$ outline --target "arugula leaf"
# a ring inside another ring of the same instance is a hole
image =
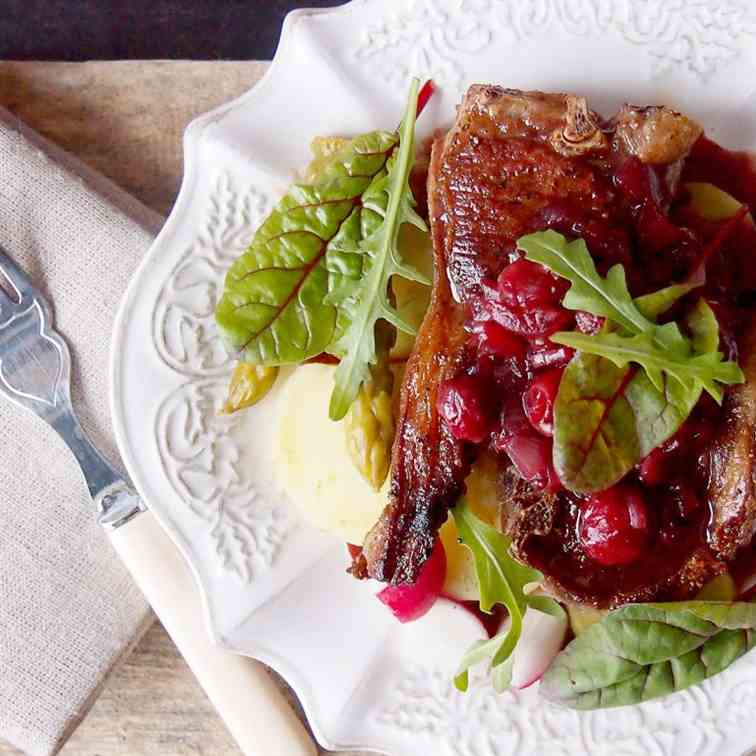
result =
[[[514,644],[510,649],[511,630],[507,633],[500,633],[492,638],[475,642],[462,658],[454,682],[456,688],[462,692],[466,692],[469,687],[469,670],[473,667],[484,662],[489,662],[503,653],[507,653],[507,658],[496,666],[491,665],[492,684],[496,692],[500,693],[505,691],[511,683],[512,673],[513,652],[521,630],[521,626]]]
[[[627,337],[616,333],[600,333],[591,335],[573,332],[558,332],[551,337],[551,341],[579,350],[585,354],[592,354],[605,357],[621,368],[632,362],[642,365],[650,381],[658,391],[664,390],[663,371],[678,382],[689,393],[694,393],[699,385],[719,403],[723,400],[723,389],[719,384],[742,384],[746,378],[736,362],[725,362],[721,353],[713,352],[695,355],[683,352],[677,339],[672,338],[663,350],[651,334],[645,333]],[[668,326],[661,326],[658,332],[663,333]],[[679,331],[675,324],[667,324],[674,327],[679,338]]]
[[[580,238],[569,242],[564,236],[552,230],[548,230],[520,237],[516,245],[525,252],[528,260],[540,263],[556,274],[570,281],[572,285],[564,297],[563,304],[568,309],[583,310],[612,321],[629,333],[654,333],[657,324],[641,313],[628,290],[623,265],[617,264],[609,269],[605,279],[600,276],[584,241]]]
[[[419,81],[414,79],[411,85],[408,103],[401,128],[398,149],[388,163],[386,175],[373,185],[371,195],[362,202],[382,218],[382,222],[358,243],[357,250],[363,259],[362,274],[358,280],[347,276],[347,280],[330,294],[327,301],[338,306],[345,315],[346,323],[342,334],[330,349],[342,358],[334,376],[335,385],[329,408],[330,419],[339,420],[344,416],[356,396],[363,381],[369,378],[369,366],[376,361],[375,330],[376,322],[382,318],[404,333],[414,333],[414,329],[403,319],[389,301],[389,285],[392,276],[398,275],[411,280],[429,283],[426,277],[402,259],[398,246],[399,231],[403,224],[408,223],[426,231],[425,223],[414,210],[414,200],[408,182],[414,158],[414,131],[418,97]],[[378,195],[385,196],[385,205],[378,199]]]
[[[714,381],[742,383],[731,365],[708,353],[690,359],[691,347],[675,322],[659,325],[642,312],[641,308],[651,315],[658,315],[698,284],[692,283],[675,285],[635,301],[628,291],[623,267],[618,264],[612,267],[604,279],[600,276],[583,240],[579,239],[569,242],[562,235],[550,230],[525,236],[518,240],[518,246],[526,252],[527,259],[543,264],[553,272],[569,280],[572,284],[563,301],[565,307],[586,311],[605,318],[620,329],[619,333],[603,333],[591,336],[559,333],[551,337],[552,341],[613,359],[619,367],[632,360],[643,366],[655,388],[661,392],[663,388],[662,371],[666,372],[694,391],[698,380],[717,401],[721,401],[722,391]]]
[[[632,361],[643,366],[656,389],[663,389],[662,371],[666,372],[692,391],[698,381],[719,402],[722,398],[722,390],[716,383],[741,383],[745,378],[735,363],[723,362],[720,354],[705,353],[692,357],[690,344],[675,323],[659,325],[642,313],[627,287],[624,269],[620,264],[612,266],[604,279],[600,276],[584,241],[580,239],[569,242],[561,234],[549,230],[520,237],[517,246],[526,252],[526,258],[544,265],[556,274],[569,280],[572,284],[562,302],[568,309],[583,310],[604,318],[620,327],[621,333],[604,332],[592,335],[560,332],[550,337],[553,342],[612,359],[620,368]],[[641,299],[640,306],[651,314],[661,313],[696,284],[682,284],[667,288]]]
[[[333,339],[337,328],[337,307],[326,301],[327,294],[346,280],[359,278],[362,273],[362,254],[358,244],[366,234],[371,234],[382,218],[376,211],[363,205],[361,198],[370,186],[384,177],[387,162],[398,141],[396,133],[377,131],[352,139],[327,161],[316,184],[294,184],[257,231],[249,248],[231,267],[226,277],[223,295],[216,309],[216,319],[222,336],[231,351],[236,352],[241,360],[254,364],[272,366],[303,361],[326,350]]]
[[[756,645],[756,605],[743,602],[721,602],[691,601],[663,604],[631,604],[613,611],[574,640],[558,655],[542,679],[540,691],[546,698],[575,709],[596,709],[638,703],[684,689],[720,672]]]
[[[452,511],[461,541],[472,553],[480,592],[480,609],[489,613],[496,603],[504,605],[509,613],[510,623],[507,630],[486,641],[480,641],[474,644],[463,657],[454,684],[460,691],[466,691],[469,683],[469,668],[490,659],[495,689],[499,692],[508,686],[511,675],[511,667],[506,665],[519,641],[522,629],[522,619],[529,605],[556,616],[564,613],[561,607],[551,598],[544,596],[528,596],[525,592],[526,586],[543,581],[542,573],[515,560],[510,553],[511,539],[474,515],[466,501],[462,498]]]

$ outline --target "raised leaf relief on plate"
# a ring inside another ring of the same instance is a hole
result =
[[[243,418],[220,414],[225,399],[226,378],[193,381],[178,388],[162,404],[157,416],[155,431],[163,468],[177,494],[193,513],[207,523],[221,567],[236,574],[238,578],[247,583],[271,567],[285,539],[295,523],[295,518],[280,497],[273,502],[267,500],[271,494],[259,491],[259,476],[251,475],[251,465],[244,458],[244,439],[239,437],[239,427]]]
[[[215,322],[214,313],[226,273],[231,264],[249,245],[257,228],[269,210],[270,199],[253,187],[238,189],[227,174],[221,174],[209,198],[209,207],[204,222],[198,225],[194,240],[183,253],[160,291],[153,312],[153,335],[157,352],[169,367],[184,374],[199,376],[212,376],[228,371],[232,361],[220,340]]]
[[[447,671],[410,663],[399,683],[375,715],[377,723],[392,730],[430,736],[442,749],[437,753],[450,756],[510,756],[517,754],[560,756],[611,754],[615,756],[718,756],[738,753],[728,749],[728,733],[734,728],[749,728],[753,702],[756,698],[756,654],[748,654],[725,675],[715,676],[701,685],[652,702],[619,708],[582,712],[562,708],[541,699],[534,688],[497,695],[487,681],[473,683],[467,694],[457,692]]]
[[[517,752],[521,744],[522,732],[517,722],[518,712],[514,704],[514,696],[511,692],[498,696],[489,684],[472,685],[466,694],[460,693],[454,686],[449,672],[409,663],[406,673],[393,693],[390,703],[376,713],[376,723],[391,729],[431,737],[443,749],[436,752],[441,756],[500,756]]]
[[[756,34],[756,17],[747,0],[646,0],[639,2],[624,0],[428,0],[414,0],[388,12],[382,23],[367,27],[355,52],[356,59],[372,66],[378,62],[384,67],[393,83],[398,84],[413,75],[425,75],[458,89],[470,80],[465,68],[474,62],[476,54],[493,45],[515,42],[532,37],[552,27],[570,35],[581,36],[609,33],[645,49],[649,62],[648,74],[653,76],[678,66],[704,80],[738,56],[740,47]]]

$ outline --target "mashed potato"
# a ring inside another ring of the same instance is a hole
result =
[[[361,544],[366,534],[378,518],[388,499],[389,479],[380,492],[374,491],[363,479],[354,466],[348,454],[343,423],[331,421],[328,416],[328,404],[333,385],[334,365],[308,364],[297,368],[284,384],[280,402],[276,463],[279,468],[277,477],[284,482],[288,493],[308,521],[319,528],[332,533],[348,543]],[[448,563],[445,592],[458,599],[477,600],[478,590],[471,553],[458,540],[454,519],[450,517],[441,532]],[[489,522],[493,522],[496,514],[496,498],[493,486],[496,462],[485,458],[468,477],[468,499],[477,515]]]

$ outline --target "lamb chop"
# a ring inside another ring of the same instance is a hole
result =
[[[470,372],[476,358],[471,346],[470,325],[489,304],[491,284],[504,268],[518,258],[515,241],[523,235],[548,228],[584,238],[600,270],[617,261],[626,265],[634,295],[669,284],[683,269],[696,240],[686,230],[674,229],[675,251],[655,249],[656,240],[672,227],[666,216],[680,178],[683,161],[702,133],[699,126],[683,115],[663,107],[639,108],[625,105],[611,122],[603,122],[580,97],[475,85],[467,92],[452,129],[433,143],[428,185],[429,210],[436,270],[432,300],[405,372],[393,458],[390,501],[354,561],[352,573],[394,584],[412,583],[431,552],[439,529],[464,489],[464,480],[480,447],[475,428],[467,435],[453,432],[438,410],[444,385]],[[689,528],[685,536],[667,549],[621,571],[586,564],[574,537],[578,502],[567,493],[553,493],[520,477],[505,454],[501,454],[502,527],[512,535],[516,556],[542,570],[554,591],[565,597],[606,606],[632,600],[688,596],[708,578],[725,571],[726,565],[701,537],[701,527]],[[640,185],[638,175],[653,183],[654,201],[640,213],[634,193]],[[537,330],[552,313],[522,308],[524,326]],[[750,454],[751,448],[729,444],[735,450],[721,458]],[[756,504],[747,501],[736,512],[742,522],[744,509],[756,514]],[[751,519],[736,542],[750,541]],[[521,402],[517,387],[512,385],[513,402]]]

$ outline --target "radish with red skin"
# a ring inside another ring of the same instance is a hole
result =
[[[512,655],[512,673],[511,686],[516,689],[524,689],[540,680],[564,645],[568,626],[568,619],[566,613],[556,617],[532,608],[528,608],[523,618],[522,635]]]
[[[416,582],[412,584],[388,586],[380,591],[377,595],[378,599],[387,606],[397,619],[403,623],[414,621],[425,615],[432,607],[441,594],[446,576],[446,554],[439,538],[435,544],[432,554],[423,566]]]

